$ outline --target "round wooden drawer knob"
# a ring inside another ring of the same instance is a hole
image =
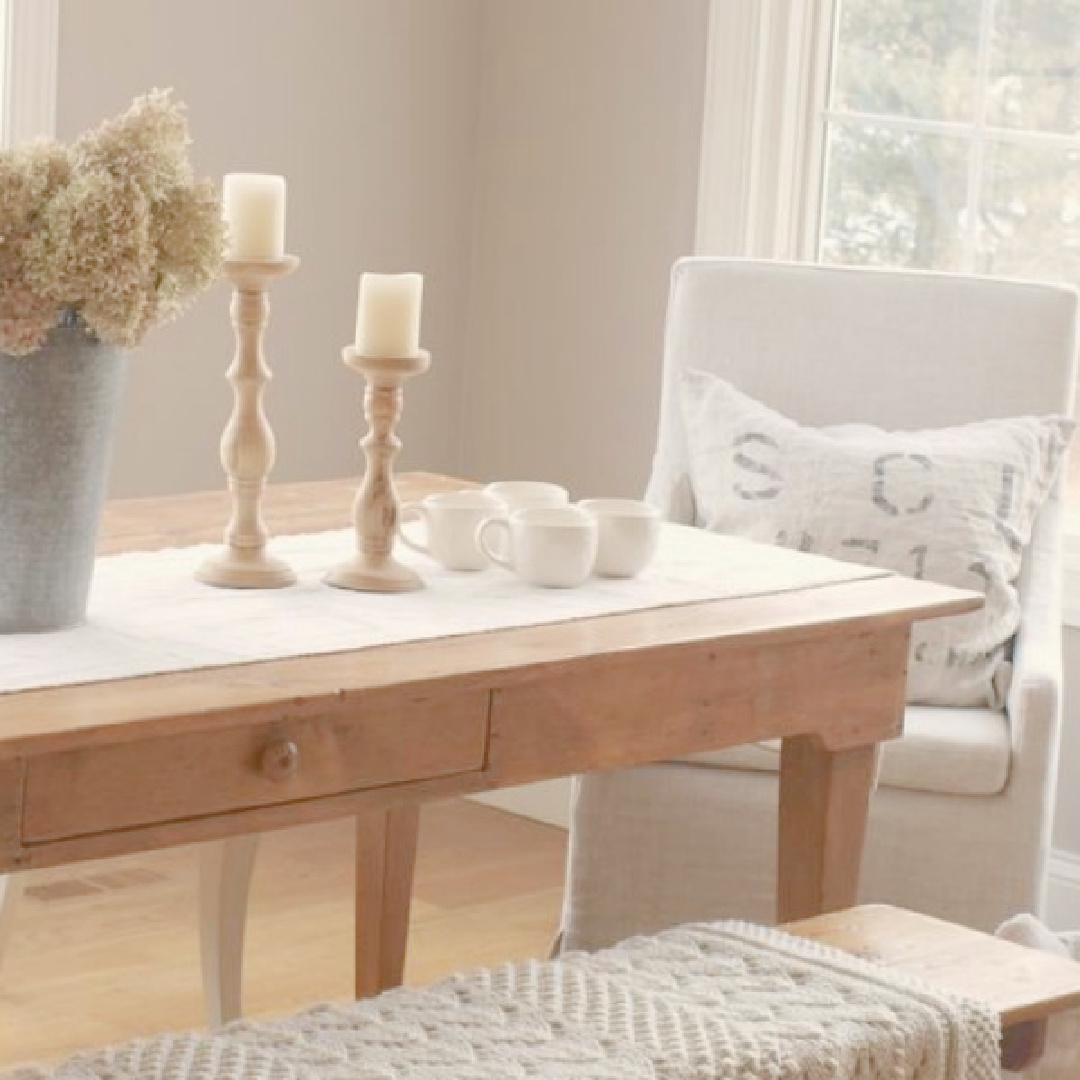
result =
[[[268,745],[263,751],[260,758],[260,765],[262,773],[269,779],[277,781],[289,779],[298,772],[300,764],[300,750],[292,740],[282,739]]]

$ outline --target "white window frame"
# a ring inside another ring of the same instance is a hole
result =
[[[59,0],[0,0],[0,15],[6,23],[4,81],[0,118],[0,141],[7,147],[40,138],[53,138],[56,133],[59,35]]]
[[[713,0],[710,6],[704,119],[700,169],[696,249],[702,254],[805,260],[815,258],[824,162],[825,127],[821,115],[826,105],[835,8],[834,0]]]

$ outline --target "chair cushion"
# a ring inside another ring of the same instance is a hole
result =
[[[985,607],[970,614],[926,621],[915,627],[908,683],[909,702],[945,706],[1000,706],[1009,686],[1008,646],[1019,625],[1020,605],[1016,582],[1035,516],[1053,481],[1073,424],[1064,417],[999,419],[934,430],[891,433],[868,425],[804,428],[705,371],[682,372],[682,396],[691,480],[699,523],[714,530],[884,568],[985,593]]]
[[[905,731],[902,737],[884,745],[879,784],[887,787],[942,794],[992,796],[1002,793],[1008,780],[1011,750],[1007,719],[1004,712],[992,709],[909,706],[905,714]],[[682,760],[692,764],[753,771],[778,771],[780,756],[779,739],[691,756]]]

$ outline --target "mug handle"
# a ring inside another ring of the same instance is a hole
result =
[[[407,518],[415,518],[423,522],[430,537],[430,522],[428,518],[426,508],[420,502],[409,502],[402,507],[399,516],[399,523],[398,536],[402,543],[408,548],[430,557],[429,547],[409,537],[406,533],[404,527]]]
[[[478,525],[475,535],[476,545],[487,558],[497,565],[509,570],[514,570],[511,561],[503,557],[492,550],[487,541],[488,534],[497,527],[505,531],[507,550],[509,550],[510,540],[510,532],[508,520],[503,517],[488,517]]]

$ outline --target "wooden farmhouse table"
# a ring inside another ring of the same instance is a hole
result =
[[[977,609],[978,595],[893,575],[839,584],[345,652],[0,695],[0,873],[259,832],[346,815],[357,818],[357,992],[362,995],[398,984],[402,976],[420,805],[424,801],[594,770],[621,768],[781,736],[778,915],[781,922],[804,918],[855,904],[877,744],[901,733],[909,636],[913,621]],[[101,551],[111,553],[218,540],[228,511],[224,494],[114,502],[106,510]],[[313,532],[347,525],[354,485],[337,481],[274,486],[266,493],[267,520],[275,534]],[[402,497],[465,486],[462,480],[418,474],[401,479]]]

